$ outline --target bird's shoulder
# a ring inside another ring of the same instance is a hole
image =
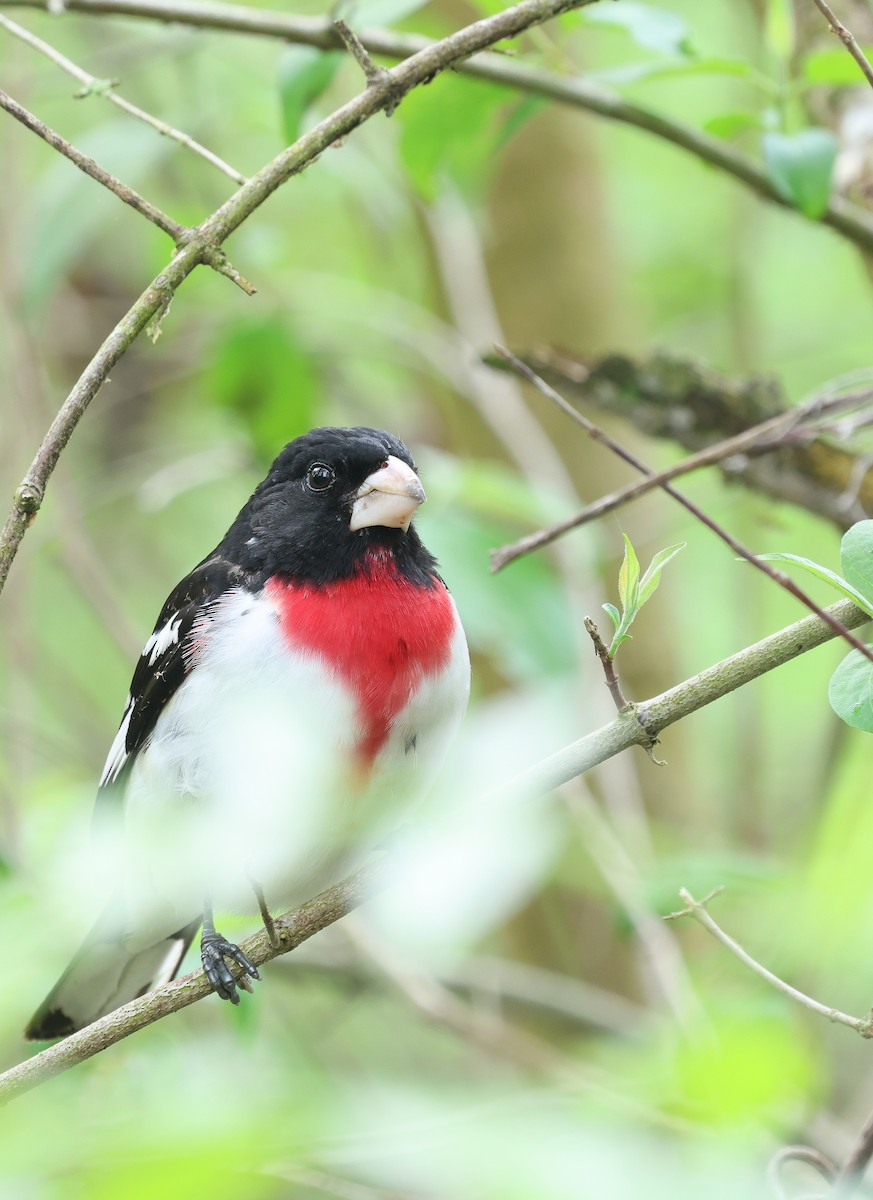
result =
[[[182,579],[166,600],[135,668],[120,725],[107,757],[100,780],[100,792],[116,791],[125,779],[134,759],[153,733],[160,715],[177,691],[193,665],[192,634],[210,621],[210,617],[225,596],[236,589],[252,587],[252,581],[240,567],[216,551]]]

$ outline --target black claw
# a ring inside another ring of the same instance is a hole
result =
[[[240,981],[247,991],[251,990],[248,977],[260,979],[258,970],[240,948],[217,933],[205,933],[201,939],[201,957],[203,968],[211,987],[219,997],[236,1005],[241,1002],[236,983],[226,960],[231,960],[239,964],[243,969],[244,975]]]

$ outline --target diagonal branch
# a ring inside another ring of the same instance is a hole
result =
[[[586,80],[534,67],[491,53],[454,65],[458,72],[532,93],[641,130],[674,145],[735,178],[763,200],[802,214],[779,192],[762,166],[727,142],[628,101],[618,93]],[[342,50],[343,44],[331,21],[202,0],[65,0],[64,10],[95,15],[112,15],[155,20],[215,30],[276,38],[325,50]],[[873,219],[862,207],[833,195],[819,221],[867,252],[873,251]],[[361,44],[369,53],[397,60],[413,56],[433,44],[421,36],[373,28],[359,33]],[[0,0],[0,7],[50,8],[51,0]]]
[[[368,85],[364,91],[318,124],[265,166],[196,229],[185,231],[183,246],[117,325],[79,379],[59,411],[19,488],[0,538],[0,592],[4,586],[11,564],[28,528],[41,505],[49,477],[84,412],[113,367],[150,320],[165,313],[174,294],[194,268],[204,262],[234,277],[238,274],[223,259],[222,243],[270,196],[290,178],[312,164],[320,154],[377,113],[396,106],[400,96],[483,49],[592,0],[523,0],[509,9],[476,22],[433,44]]]
[[[768,562],[752,553],[747,547],[685,495],[676,489],[668,482],[662,482],[659,487],[720,539],[736,554],[797,599],[809,610],[831,626],[837,635],[873,663],[873,648],[860,641],[827,610],[820,607],[784,572],[773,569]],[[636,456],[575,408],[523,362],[506,349],[498,346],[494,349],[518,373],[576,423],[594,440],[606,446],[616,455],[646,477],[653,478],[656,473]]]
[[[112,192],[128,205],[170,236],[177,245],[184,239],[185,229],[137,193],[67,141],[8,95],[5,91],[0,90],[0,106],[22,124],[71,161],[81,170]]]
[[[189,974],[132,1001],[0,1075],[0,1105],[60,1073],[84,1061],[163,1017],[190,1005],[211,994],[211,989],[202,970]],[[274,950],[263,930],[246,941],[242,948],[252,962],[259,966],[295,948],[357,907],[372,893],[379,868],[367,867],[327,890],[297,910],[275,920],[275,927],[282,944]]]
[[[834,638],[833,628],[813,615],[803,619],[645,702],[629,705],[614,721],[541,761],[498,790],[511,798],[537,796],[556,788],[633,745],[651,746],[661,730],[786,662]],[[0,1075],[0,1104],[93,1056],[156,1021],[204,998],[211,991],[202,972],[193,973],[138,998]],[[379,865],[367,867],[274,923],[282,944],[274,950],[265,930],[247,940],[242,948],[257,967],[285,953],[359,906],[379,884]],[[850,601],[841,601],[827,611],[832,618],[853,629],[870,619]]]
[[[84,91],[78,95],[99,95],[130,115],[149,125],[162,135],[178,142],[205,159],[239,184],[246,183],[246,178],[218,156],[184,132],[153,116],[119,95],[114,89],[114,82],[99,79],[75,64],[58,50],[15,22],[0,14],[0,25],[10,33],[48,58],[68,74],[84,85]]]

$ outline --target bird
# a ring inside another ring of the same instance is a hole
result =
[[[286,444],[218,545],[171,592],[137,663],[122,718],[100,778],[95,813],[97,837],[112,865],[109,900],[80,948],[25,1029],[28,1040],[52,1040],[74,1033],[125,1003],[173,979],[199,928],[202,965],[214,993],[233,1004],[260,974],[244,952],[215,929],[214,909],[260,914],[272,938],[272,911],[309,899],[367,857],[399,824],[431,782],[466,710],[470,684],[470,656],[456,605],[411,520],[426,495],[407,445],[391,433],[368,427],[319,427]]]

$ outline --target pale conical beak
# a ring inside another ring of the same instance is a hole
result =
[[[408,530],[415,509],[426,500],[426,495],[417,474],[406,463],[394,456],[389,456],[384,465],[365,479],[355,495],[349,527],[352,532],[373,525]]]

